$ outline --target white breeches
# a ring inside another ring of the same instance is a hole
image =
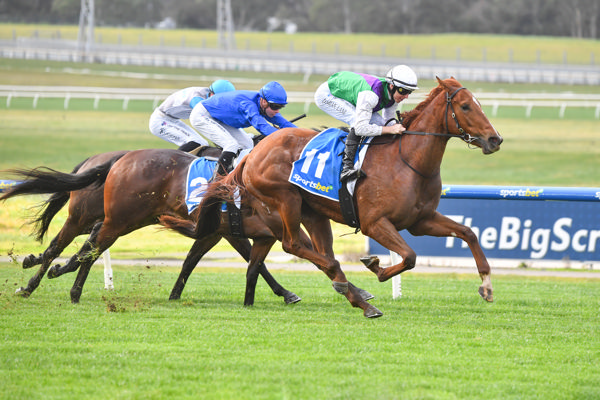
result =
[[[327,82],[323,82],[316,91],[314,96],[316,105],[325,112],[336,119],[345,123],[351,127],[354,126],[356,115],[356,107],[346,100],[336,97],[330,92]],[[382,126],[386,123],[385,122],[379,113],[372,113],[370,124]]]
[[[223,151],[228,151],[236,153],[240,150],[253,148],[253,143],[252,136],[240,128],[235,128],[221,122],[211,117],[209,113],[201,103],[194,107],[190,116],[190,121],[193,127],[202,135],[223,149]]]
[[[157,108],[152,114],[149,121],[149,128],[152,134],[164,140],[180,146],[188,142],[192,141],[205,146],[209,143],[191,127],[182,121],[168,116],[163,113]]]

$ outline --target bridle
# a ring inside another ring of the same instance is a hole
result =
[[[429,176],[422,173],[409,164],[402,155],[401,148],[402,136],[406,135],[435,136],[454,138],[458,138],[470,145],[478,138],[469,134],[461,127],[456,115],[452,102],[453,99],[459,91],[467,88],[463,87],[460,87],[450,94],[446,91],[446,100],[445,123],[446,133],[442,133],[426,132],[405,130],[402,134],[399,141],[399,154],[402,161],[414,172],[418,175],[424,178],[431,178],[439,174],[439,170]],[[448,118],[449,112],[456,125],[456,129],[461,133],[457,134],[450,133],[449,128],[449,120]],[[398,120],[394,119],[387,121],[386,125],[392,121],[400,122],[400,117]]]
[[[413,131],[405,130],[402,134],[416,135],[425,136],[441,136],[453,138],[458,138],[469,144],[473,143],[477,138],[473,136],[468,133],[461,127],[459,122],[456,116],[452,102],[453,99],[458,92],[467,88],[463,87],[460,87],[450,94],[446,91],[446,102],[445,121],[446,133],[439,133],[427,132]],[[449,111],[451,111],[451,116],[454,121],[456,125],[457,131],[461,133],[457,134],[450,133],[449,128],[448,119]]]

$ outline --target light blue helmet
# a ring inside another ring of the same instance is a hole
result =
[[[287,94],[285,90],[281,84],[275,81],[273,81],[268,83],[261,88],[259,92],[260,96],[266,100],[270,103],[273,103],[283,105],[287,104]]]
[[[214,94],[222,93],[227,92],[234,91],[235,89],[234,85],[229,81],[227,80],[215,80],[209,87],[210,92]]]

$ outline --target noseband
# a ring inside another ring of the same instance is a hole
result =
[[[470,144],[478,139],[472,136],[463,129],[460,125],[453,107],[452,100],[458,92],[467,88],[463,87],[460,87],[451,94],[446,93],[446,104],[445,119],[446,133],[439,133],[427,132],[413,131],[405,130],[402,134],[418,135],[425,136],[444,136],[452,138],[454,137],[462,140],[468,144]],[[449,111],[451,111],[451,115],[456,125],[459,134],[454,134],[449,132],[448,117]]]
[[[405,130],[399,140],[399,154],[402,161],[414,172],[418,175],[424,178],[431,178],[439,174],[439,170],[430,176],[425,175],[416,169],[407,162],[402,155],[401,147],[402,137],[404,134],[427,136],[440,136],[452,138],[455,137],[461,139],[469,145],[478,138],[472,136],[461,127],[453,107],[452,100],[459,91],[465,89],[465,87],[460,87],[450,94],[446,91],[446,102],[445,121],[446,133],[438,133],[414,131]],[[448,117],[449,111],[451,111],[451,116],[455,123],[459,134],[454,134],[449,132]]]
[[[457,137],[469,144],[470,144],[477,139],[472,136],[463,129],[460,125],[453,107],[452,100],[457,93],[461,90],[465,89],[465,87],[461,87],[456,90],[450,95],[446,91],[446,103],[445,122],[447,135],[451,135],[451,137]],[[449,109],[451,111],[451,115],[456,125],[457,130],[461,134],[452,134],[449,132],[448,119],[448,113]]]

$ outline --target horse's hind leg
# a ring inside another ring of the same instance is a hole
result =
[[[90,270],[93,264],[105,250],[109,248],[116,240],[120,236],[120,232],[115,231],[108,229],[106,224],[103,224],[95,242],[90,242],[91,248],[87,254],[83,255],[77,276],[70,292],[71,302],[75,304],[79,303],[83,288],[88,276]]]
[[[325,231],[321,228],[319,224],[325,223],[320,221],[322,218],[313,213],[311,210],[306,207],[303,210],[303,224],[311,231],[317,231],[323,233],[312,238],[312,242],[308,237],[304,239],[310,245],[314,246],[315,250],[332,258],[334,258],[333,249],[333,238],[332,234],[325,234]],[[374,298],[375,296],[366,290],[358,287],[349,282],[348,283],[349,285],[355,288],[363,299],[363,300],[367,301]],[[316,217],[317,226],[313,226],[315,219]],[[329,224],[329,232],[331,232],[330,223]]]
[[[171,292],[169,300],[176,300],[180,299],[183,290],[190,275],[201,258],[213,247],[221,240],[221,235],[213,234],[206,237],[199,239],[194,242],[183,263],[181,271]]]
[[[38,256],[33,255],[35,254],[30,254],[30,255],[24,258],[22,264],[23,269],[28,269],[33,267],[42,263],[43,259],[43,255],[41,254]]]
[[[69,273],[75,271],[79,268],[82,259],[91,251],[92,247],[91,243],[95,242],[97,236],[100,229],[102,225],[102,222],[97,222],[94,226],[89,236],[86,240],[81,248],[76,254],[72,256],[66,264],[62,266],[57,264],[51,267],[48,271],[48,278],[53,279],[58,277],[66,273]]]
[[[38,270],[29,281],[27,286],[17,289],[15,293],[24,297],[28,297],[36,290],[47,271],[52,261],[59,256],[66,246],[74,239],[76,230],[69,224],[69,219],[67,221],[57,236],[53,239],[48,247],[42,255],[42,264]]]
[[[255,239],[252,246],[247,239],[242,239],[226,238],[229,242],[244,259],[250,263],[248,267],[246,278],[246,286],[244,304],[246,306],[250,306],[254,304],[255,292],[258,276],[260,274],[270,287],[275,295],[283,297],[286,304],[292,304],[301,301],[301,298],[294,293],[284,288],[271,274],[264,263],[265,259],[276,240],[275,238],[269,238]]]
[[[279,211],[284,228],[283,232],[282,245],[285,251],[307,260],[318,266],[332,281],[333,288],[339,293],[344,295],[353,307],[362,308],[364,317],[371,318],[381,317],[383,313],[363,299],[357,288],[349,283],[338,262],[332,255],[334,250],[330,249],[333,240],[331,227],[328,219],[319,216],[315,213],[307,209],[301,210],[301,199],[297,197],[279,198]],[[301,218],[315,244],[320,242],[324,247],[322,255],[302,242],[300,224]]]

